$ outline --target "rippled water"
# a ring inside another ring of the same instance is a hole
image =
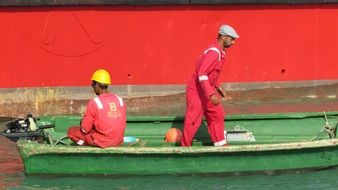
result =
[[[186,190],[204,189],[221,190],[225,189],[230,190],[236,190],[257,189],[261,190],[282,189],[330,189],[334,190],[338,188],[338,183],[336,179],[338,172],[335,168],[330,170],[327,170],[311,172],[275,175],[257,175],[235,176],[152,176],[116,177],[97,177],[49,177],[35,176],[12,178],[18,180],[11,183],[7,183],[9,189],[116,189],[121,190],[138,189],[153,190],[151,189]]]

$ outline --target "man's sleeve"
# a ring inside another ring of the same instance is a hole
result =
[[[215,87],[218,88],[220,87],[221,83],[219,78],[218,78],[215,84]]]
[[[87,105],[86,111],[84,115],[84,117],[81,124],[81,130],[85,133],[89,133],[92,129],[94,124],[95,112],[95,105],[93,101],[91,99]]]
[[[214,62],[217,60],[218,60],[219,55],[218,54],[216,51],[208,51],[206,55],[206,56],[201,64],[199,69],[198,70],[198,79],[206,97],[208,100],[211,95],[215,94],[215,87],[210,85],[208,74],[209,73],[213,70],[215,66]]]

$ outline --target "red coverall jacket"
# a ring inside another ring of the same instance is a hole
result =
[[[209,99],[211,95],[216,94],[221,100],[221,98],[216,89],[219,87],[220,83],[219,79],[221,70],[225,60],[225,53],[216,41],[204,51],[197,61],[195,71],[193,75],[187,84],[186,91],[187,110],[186,111],[183,135],[181,143],[182,146],[191,146],[193,138],[202,121],[203,115],[205,116],[208,124],[208,131],[215,146],[221,146],[227,143],[224,137],[224,117],[225,115],[223,107],[221,103],[217,105],[212,104]]]
[[[83,144],[86,145],[98,146],[102,148],[113,146],[118,146],[122,144],[126,125],[126,107],[121,97],[111,93],[106,94],[102,94],[95,98],[91,99],[87,105],[86,111],[80,127],[71,127],[68,132],[68,136],[74,141],[81,145]]]

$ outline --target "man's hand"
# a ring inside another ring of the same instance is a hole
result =
[[[214,94],[210,96],[210,100],[212,104],[217,105],[220,103],[220,100],[217,95]]]
[[[219,92],[220,96],[221,96],[225,99],[224,100],[228,101],[226,100],[231,100],[231,97],[227,95],[226,91],[220,86],[217,88],[216,87],[218,94]]]

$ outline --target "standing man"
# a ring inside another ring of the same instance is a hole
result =
[[[108,93],[108,87],[111,83],[110,75],[105,69],[100,69],[95,71],[91,78],[92,82],[92,86],[94,91],[97,96],[89,101],[87,105],[86,111],[80,126],[69,127],[67,135],[70,139],[78,144],[78,145],[97,146],[101,148],[112,147],[121,145],[123,142],[124,133],[126,125],[126,108],[122,98],[112,93]]]
[[[219,77],[225,60],[225,49],[230,47],[235,43],[235,39],[239,38],[239,36],[231,26],[227,25],[222,25],[219,30],[219,33],[216,41],[209,46],[198,59],[195,66],[195,71],[187,84],[186,91],[186,97],[187,107],[184,124],[183,137],[181,143],[182,146],[192,146],[192,141],[196,133],[202,122],[203,115],[205,116],[208,126],[208,131],[215,146],[227,146],[227,142],[224,133],[224,119],[225,115],[223,107],[221,103],[221,97],[225,97],[225,92],[220,85]]]

